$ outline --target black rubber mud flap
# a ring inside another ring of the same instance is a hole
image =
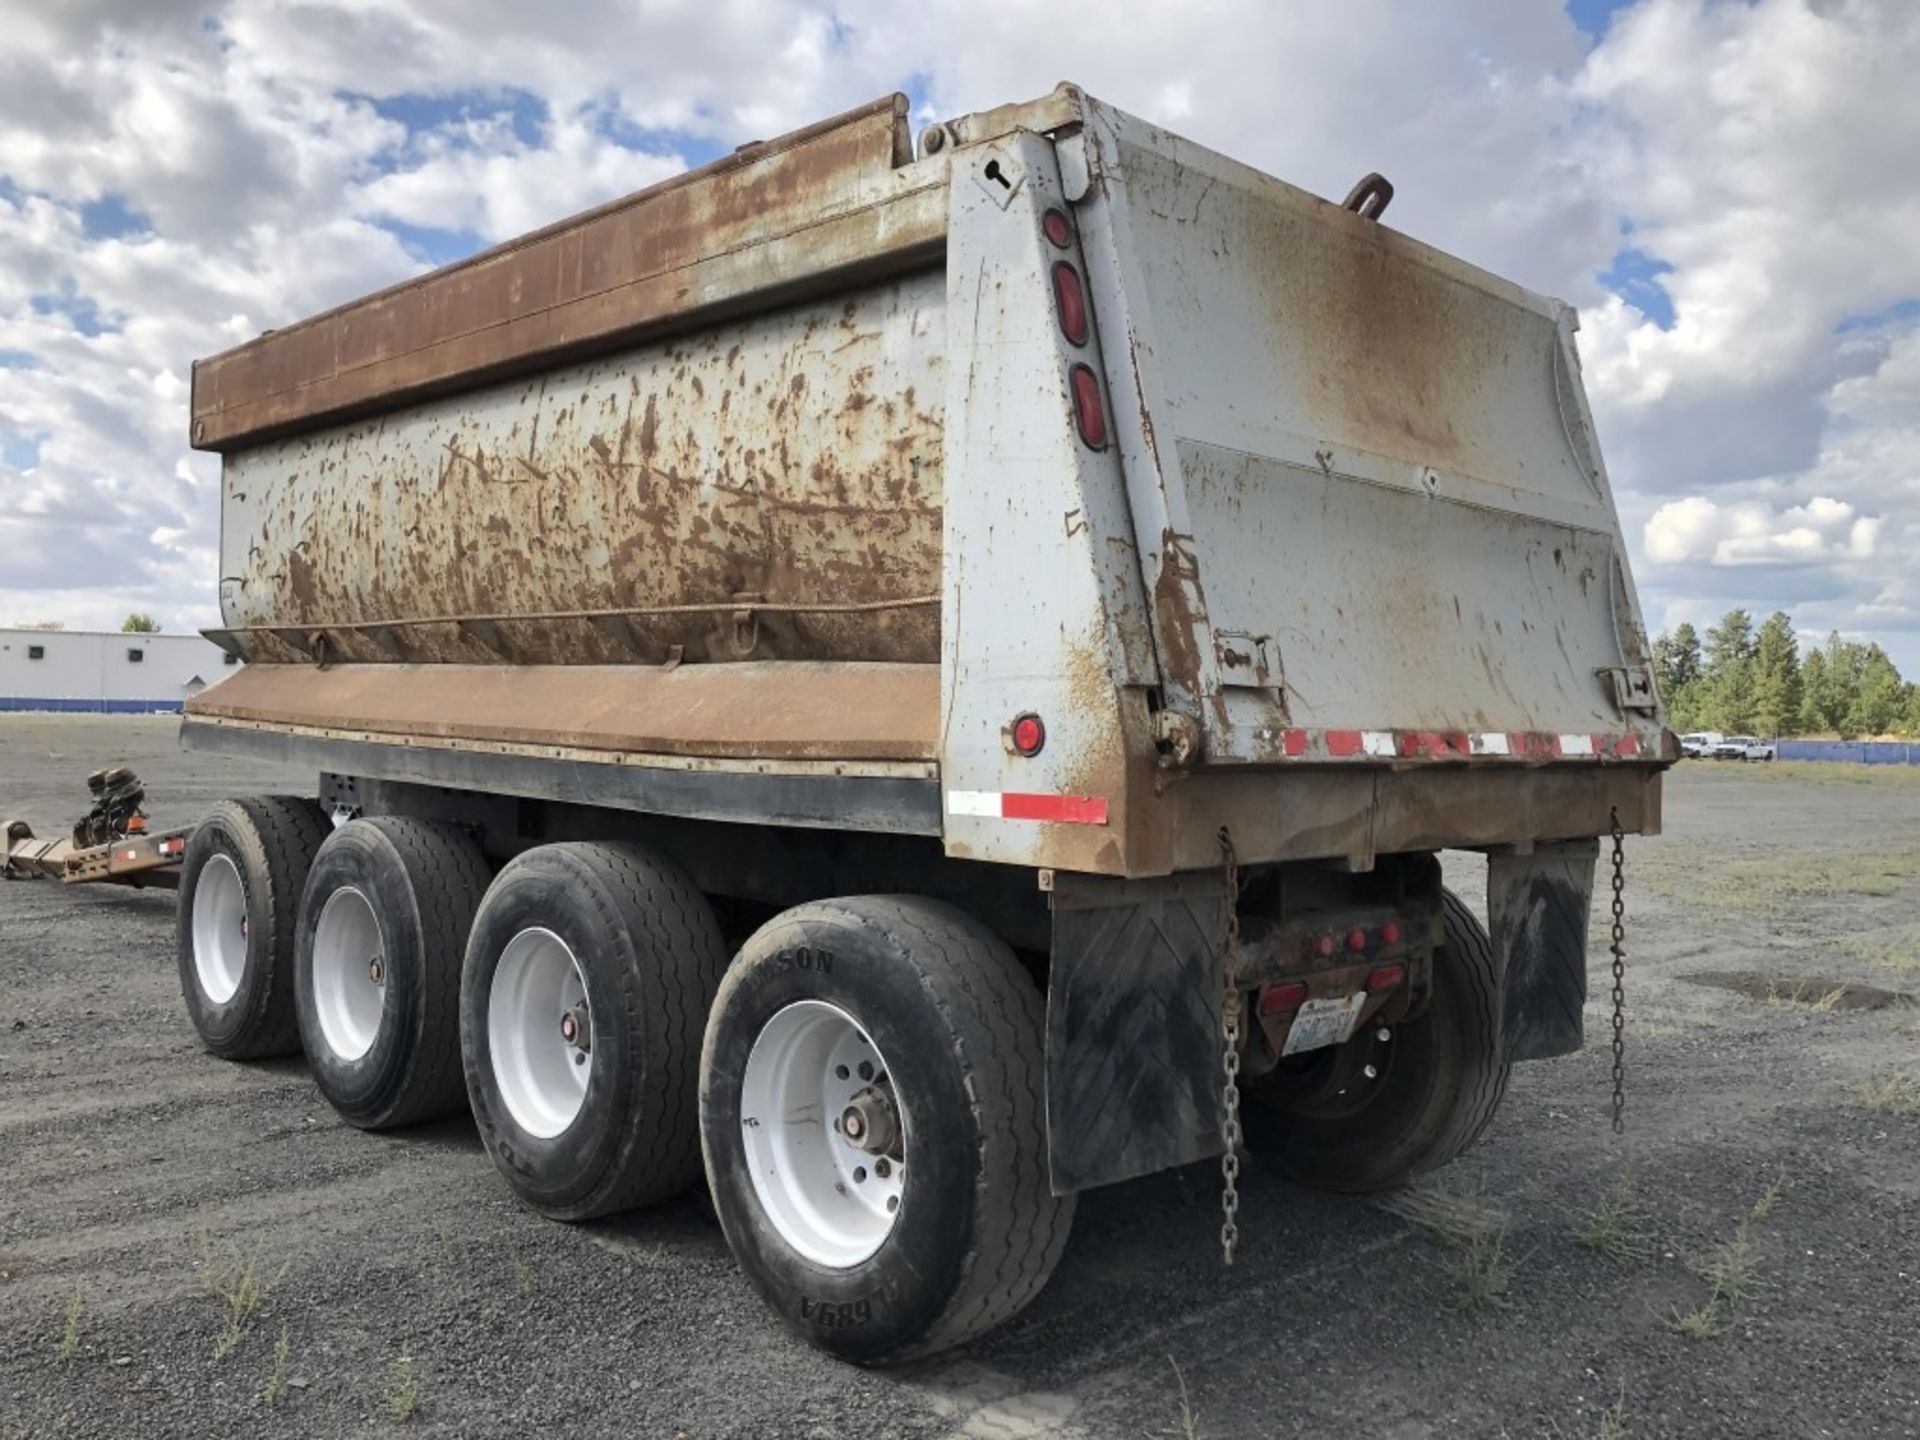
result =
[[[1503,1022],[1509,1062],[1547,1058],[1578,1052],[1584,1040],[1583,1011],[1587,993],[1586,951],[1598,841],[1589,839],[1537,846],[1531,855],[1495,854],[1489,857],[1487,890],[1490,931],[1503,980]]]
[[[1046,1075],[1050,1177],[1054,1194],[1069,1194],[1217,1155],[1223,1147],[1220,1077],[1221,911],[1218,877],[1123,883],[1061,875],[1053,895],[1052,958],[1048,990]]]

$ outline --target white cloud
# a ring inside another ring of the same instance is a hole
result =
[[[1718,566],[1819,564],[1828,561],[1871,559],[1875,552],[1884,517],[1862,515],[1849,503],[1818,495],[1805,505],[1775,508],[1762,501],[1723,504],[1699,495],[1659,506],[1645,526],[1643,541],[1646,557],[1657,566],[1702,563]]]
[[[602,0],[535,7],[507,0],[0,0],[0,465],[0,617],[108,621],[138,605],[179,626],[213,617],[216,463],[186,449],[184,409],[190,360],[420,268],[421,230],[498,240],[670,174],[685,162],[911,85],[927,118],[1042,93],[1062,77],[1324,195],[1377,168],[1398,184],[1392,224],[1583,308],[1586,374],[1654,623],[1707,619],[1730,604],[1792,608],[1803,629],[1871,632],[1920,674],[1920,604],[1907,577],[1920,550],[1920,220],[1920,8],[1897,0],[1638,0],[1594,46],[1555,4],[1200,0],[1180,7],[1125,0],[928,0],[907,12],[888,0]],[[1627,245],[1662,264],[1674,322],[1665,330],[1595,279]]]

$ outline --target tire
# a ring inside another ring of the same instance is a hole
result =
[[[697,1088],[700,1037],[727,955],[713,907],[678,865],[635,844],[549,844],[524,853],[503,869],[483,900],[468,943],[461,987],[461,1031],[466,1089],[482,1140],[506,1180],[525,1205],[551,1218],[573,1222],[653,1203],[686,1190],[700,1177]],[[560,1028],[571,1017],[585,1049]]]
[[[458,993],[462,951],[490,873],[475,840],[455,827],[412,818],[380,817],[351,820],[328,837],[315,858],[301,900],[294,970],[298,1027],[317,1086],[343,1119],[360,1129],[377,1130],[438,1118],[461,1110],[465,1096],[459,1052]]]
[[[177,962],[185,1008],[206,1049],[226,1059],[253,1059],[296,1054],[301,1048],[295,1012],[293,975],[297,908],[312,861],[329,828],[316,803],[296,797],[265,796],[219,802],[195,829],[184,854],[179,888],[176,933]]]
[[[1038,1295],[1058,1262],[1070,1228],[1075,1197],[1050,1194],[1044,1114],[1044,1025],[1042,1000],[1009,948],[973,919],[943,903],[912,897],[864,897],[808,903],[776,917],[750,939],[725,974],[707,1026],[701,1066],[701,1130],[708,1180],[730,1249],[768,1303],[790,1328],[821,1350],[862,1364],[891,1363],[948,1349],[1008,1321]],[[828,1125],[843,1112],[838,1089],[869,1082],[864,1094],[888,1093],[884,1123],[866,1122],[869,1137],[902,1131],[901,1142],[881,1155],[861,1152]],[[811,1125],[761,1125],[761,1109],[811,1116]],[[834,1063],[872,1051],[872,1075]]]
[[[1456,896],[1445,893],[1445,941],[1434,955],[1432,996],[1421,1015],[1390,1028],[1390,1040],[1379,1042],[1371,1025],[1341,1048],[1304,1055],[1292,1070],[1283,1066],[1249,1085],[1241,1119],[1249,1150],[1288,1179],[1317,1188],[1347,1193],[1396,1189],[1456,1158],[1481,1136],[1497,1110],[1509,1075],[1501,1024],[1501,992],[1495,954],[1484,926]],[[1343,1066],[1344,1091],[1326,1093],[1341,1080],[1316,1081],[1313,1067]],[[1378,1078],[1365,1079],[1361,1062],[1374,1064]]]

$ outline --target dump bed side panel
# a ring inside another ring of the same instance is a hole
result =
[[[785,659],[937,662],[942,529],[945,275],[936,270],[715,327],[613,356],[247,449],[224,461],[222,607],[251,658],[334,661],[601,664],[639,661]],[[566,612],[628,610],[594,618]]]
[[[1508,755],[1539,743],[1567,755],[1657,753],[1660,729],[1650,690],[1623,709],[1620,684],[1644,683],[1645,652],[1609,490],[1581,393],[1571,311],[1143,123],[1096,105],[1089,161],[1102,180],[1092,200],[1111,250],[1095,280],[1103,330],[1124,326],[1132,364],[1114,378],[1143,560],[1155,598],[1155,636],[1170,694],[1202,718],[1209,762],[1368,759],[1437,747],[1461,757]]]

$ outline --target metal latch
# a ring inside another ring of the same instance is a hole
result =
[[[1221,630],[1215,632],[1215,647],[1221,685],[1248,689],[1272,689],[1280,686],[1280,670],[1271,636]]]
[[[1657,707],[1657,698],[1651,670],[1646,667],[1606,667],[1597,670],[1596,674],[1605,677],[1611,685],[1615,708],[1620,711],[1654,711]]]

